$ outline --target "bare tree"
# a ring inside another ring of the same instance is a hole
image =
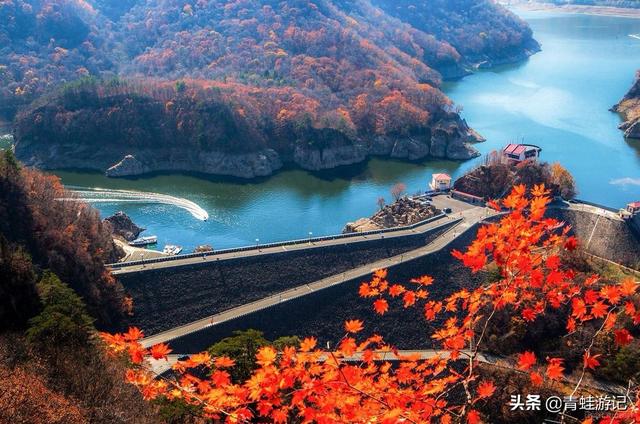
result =
[[[405,194],[406,190],[406,186],[403,182],[398,182],[392,187],[390,191],[392,196],[396,202]]]
[[[377,200],[377,204],[380,210],[382,210],[385,206],[386,202],[384,198],[383,197],[379,197]]]

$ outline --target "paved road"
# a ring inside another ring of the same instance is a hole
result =
[[[149,270],[160,269],[239,258],[253,257],[288,251],[294,251],[320,248],[328,246],[349,244],[369,241],[375,239],[403,237],[423,233],[439,226],[443,223],[458,219],[461,213],[467,214],[471,209],[482,211],[486,215],[490,209],[475,207],[461,201],[441,195],[433,198],[433,204],[438,208],[452,208],[452,213],[446,217],[409,230],[400,230],[380,234],[356,236],[338,239],[266,248],[256,248],[237,252],[223,253],[217,255],[199,256],[154,263],[138,264],[114,269],[110,272],[115,275],[139,272]]]
[[[450,356],[450,351],[446,350],[399,350],[398,354],[400,358],[392,352],[384,351],[376,351],[377,356],[382,360],[392,362],[398,361],[410,356],[416,356],[422,360],[430,359],[436,356],[446,358]],[[583,389],[590,389],[616,395],[626,395],[626,387],[613,383],[595,380],[591,378],[586,378],[582,383]],[[177,355],[173,354],[168,356],[168,360],[156,360],[151,358],[147,360],[151,372],[158,376],[160,376],[171,369],[174,364],[181,358],[183,359],[192,354],[187,354]],[[523,371],[517,370],[512,360],[480,352],[476,357],[478,362],[492,365],[504,369],[512,370],[516,372],[523,373]],[[569,385],[574,386],[579,380],[579,374],[567,375],[565,381]],[[363,354],[359,352],[351,356],[343,359],[347,362],[357,362],[362,361]],[[464,356],[469,356],[472,351],[464,350],[459,352]],[[324,360],[330,356],[326,354],[326,358],[320,358]]]
[[[381,260],[334,275],[309,284],[302,285],[256,301],[237,307],[228,310],[148,337],[142,340],[143,345],[147,347],[162,342],[167,342],[186,335],[263,309],[339,284],[356,279],[367,278],[377,269],[386,268],[440,251],[448,245],[464,232],[483,220],[491,212],[483,208],[473,208],[462,211],[455,216],[456,222],[444,233],[426,246],[396,256]]]
[[[421,360],[431,359],[436,356],[444,358],[448,358],[451,352],[447,350],[399,350],[397,355],[392,352],[386,351],[374,351],[380,360],[394,362],[410,356],[416,356]],[[167,359],[156,360],[152,358],[146,359],[151,371],[157,376],[161,375],[169,370],[179,360],[190,356],[193,354],[170,354]],[[479,362],[494,364],[498,362],[499,358],[488,354],[479,353],[477,356]],[[363,353],[358,352],[351,356],[343,359],[347,362],[358,362],[363,360]],[[469,355],[471,351],[461,351],[461,355]],[[321,360],[325,360],[330,356],[322,354]]]

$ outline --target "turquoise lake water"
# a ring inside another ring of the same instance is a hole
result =
[[[608,111],[631,86],[635,72],[640,68],[640,40],[629,35],[640,34],[640,19],[529,12],[522,15],[530,24],[543,50],[524,63],[481,72],[444,87],[447,94],[464,108],[463,117],[489,141],[476,145],[483,154],[502,147],[508,141],[523,140],[543,147],[543,160],[562,162],[576,177],[581,198],[619,208],[633,200],[640,200],[640,141],[625,140],[617,126],[621,121],[618,115]],[[221,248],[297,238],[339,233],[346,222],[372,214],[376,209],[376,199],[381,196],[390,201],[389,189],[396,182],[405,182],[409,193],[424,191],[433,172],[449,172],[455,177],[478,164],[479,159],[462,163],[447,161],[430,161],[411,163],[373,158],[366,164],[319,174],[296,170],[285,170],[270,178],[251,183],[220,178],[208,179],[182,175],[161,175],[130,180],[112,180],[97,173],[57,172],[66,185],[159,193],[187,199],[208,212],[209,220],[202,221],[192,214],[194,208],[179,201],[159,204],[154,196],[147,197],[146,203],[131,202],[132,195],[108,190],[92,196],[102,201],[94,204],[105,216],[119,210],[125,211],[137,223],[159,237],[159,248],[166,243],[183,245],[186,253],[201,243]]]

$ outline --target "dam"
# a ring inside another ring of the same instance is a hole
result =
[[[368,300],[358,298],[358,287],[375,269],[388,268],[390,281],[404,282],[414,277],[427,274],[437,279],[431,289],[440,297],[466,286],[481,283],[486,276],[482,273],[473,274],[450,256],[451,249],[464,249],[473,239],[478,226],[487,219],[494,219],[494,211],[461,203],[459,211],[400,234],[376,234],[349,240],[324,244],[311,240],[306,244],[294,246],[255,247],[244,251],[214,254],[210,257],[175,258],[157,263],[115,265],[114,272],[134,301],[135,313],[128,324],[139,326],[146,334],[145,345],[168,342],[177,354],[202,350],[236,330],[254,328],[265,332],[267,339],[285,335],[316,336],[321,344],[337,342],[336,337],[342,334],[343,321],[349,319],[364,319],[371,327],[366,330],[386,336],[387,341],[404,349],[425,349],[431,346],[424,336],[425,323],[419,310],[405,310],[394,304],[383,317],[375,316]],[[550,208],[548,214],[569,224],[589,254],[635,269],[640,269],[640,246],[638,235],[613,212],[585,204],[561,204]]]

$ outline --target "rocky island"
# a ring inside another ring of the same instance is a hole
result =
[[[621,102],[614,106],[612,110],[621,114],[624,120],[624,121],[619,128],[624,131],[626,138],[640,139],[640,71],[636,74],[636,79],[633,86],[621,101]]]

